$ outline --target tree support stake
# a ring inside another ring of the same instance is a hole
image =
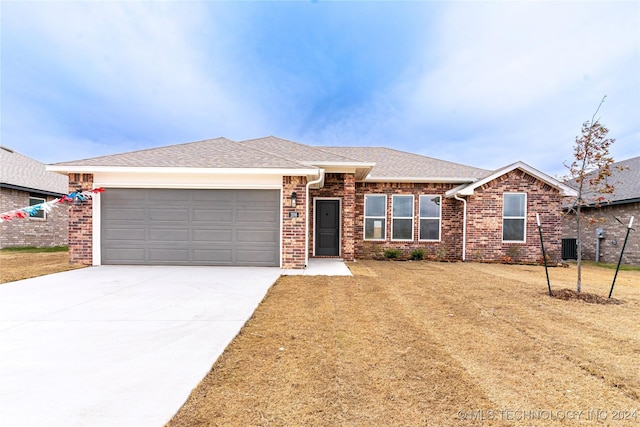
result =
[[[548,287],[548,292],[551,297],[553,295],[552,294],[549,277],[548,273],[548,269],[546,256],[543,242],[543,238],[540,219],[538,213],[536,213],[536,217],[538,229],[540,237],[541,247],[542,251],[542,255],[545,268],[546,276]]]
[[[632,231],[632,226],[634,218],[634,216],[631,216],[629,224],[627,230],[625,238],[621,251],[619,259],[616,270],[611,287],[608,297],[609,298],[611,298],[615,283],[621,263],[623,255],[628,239],[631,229]]]

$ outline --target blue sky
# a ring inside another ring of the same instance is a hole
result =
[[[551,175],[564,174],[563,162],[571,160],[573,143],[584,121],[590,119],[604,94],[608,97],[599,115],[616,141],[611,150],[616,161],[640,155],[640,2],[328,2],[322,0],[294,2],[110,2],[1,2],[1,144],[45,163],[72,160],[223,136],[237,140],[273,135],[312,145],[385,146],[492,170],[520,160]]]

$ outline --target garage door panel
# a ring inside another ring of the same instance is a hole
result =
[[[104,239],[113,240],[132,240],[137,241],[145,239],[145,229],[140,229],[125,228],[121,229],[108,229],[103,237]]]
[[[214,222],[223,222],[227,223],[233,220],[233,210],[231,209],[217,210],[219,209],[193,209],[193,221]]]
[[[218,265],[230,265],[233,261],[233,251],[230,249],[224,249],[193,249],[193,259],[198,262],[203,263],[208,263],[206,262],[214,263]]]
[[[179,263],[181,262],[186,264],[189,260],[189,249],[172,249],[168,248],[164,249],[160,249],[150,248],[148,252],[149,254],[149,261],[156,262],[160,262],[164,263],[166,262]]]
[[[158,241],[181,242],[189,242],[189,229],[175,229],[177,230],[165,229],[160,230],[150,229],[149,234],[148,241]]]
[[[183,205],[184,203],[189,201],[191,196],[190,191],[188,191],[177,189],[163,189],[160,191],[154,191],[146,192],[147,196],[147,200],[151,202],[169,202],[175,204]]]
[[[149,219],[153,221],[170,221],[187,222],[189,214],[189,209],[178,209],[158,208],[149,209]]]
[[[238,210],[237,213],[237,221],[244,223],[273,223],[277,222],[278,218],[278,213],[273,211],[261,210]]]
[[[115,203],[119,202],[134,201],[136,202],[142,199],[146,198],[146,190],[142,189],[128,189],[125,191],[118,191],[122,189],[111,189],[114,190],[119,190],[116,192],[112,192],[109,196],[109,200]]]
[[[112,220],[135,221],[140,221],[145,215],[145,209],[141,208],[134,208],[112,209],[108,208],[103,211],[103,219]]]
[[[232,206],[234,203],[235,195],[235,190],[216,190],[214,191],[202,191],[196,192],[192,194],[192,200],[198,202],[215,202],[216,205],[221,206]]]
[[[229,243],[233,243],[233,231],[228,229],[220,230],[212,230],[194,229],[193,232],[193,236],[192,240],[195,242],[206,242]]]
[[[262,243],[272,243],[276,244],[278,241],[278,233],[271,231],[253,230],[239,230],[237,233],[237,242],[242,243],[251,243],[255,242]]]
[[[120,249],[111,249],[103,250],[103,257],[107,257],[105,258],[114,261],[111,263],[124,264],[143,264],[145,260],[145,249],[141,248],[135,249]]]
[[[280,211],[279,190],[191,190],[169,189],[108,189],[101,196],[102,216],[101,232],[103,264],[204,265],[247,265],[278,266],[280,261],[279,249]]]
[[[245,190],[236,194],[236,199],[239,203],[248,202],[249,204],[253,204],[256,202],[263,204],[269,203],[273,206],[279,205],[279,194],[273,191],[255,190]]]
[[[237,262],[246,264],[262,264],[267,265],[277,261],[272,254],[268,253],[268,252],[249,249],[238,249],[236,253]]]

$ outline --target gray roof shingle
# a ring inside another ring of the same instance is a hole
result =
[[[445,179],[454,180],[458,179],[465,180],[475,180],[488,175],[491,171],[468,166],[384,147],[336,147],[322,146],[321,149],[369,162],[374,162],[376,165],[368,176],[372,179],[397,178]]]
[[[614,194],[604,195],[609,203],[618,203],[640,199],[640,156],[613,163],[611,166],[611,176],[606,180],[615,187]],[[577,189],[577,185],[575,180],[567,182],[567,185]],[[587,199],[594,199],[595,193],[586,191]],[[588,176],[595,174],[594,172]]]
[[[351,158],[339,152],[332,152],[318,147],[310,146],[287,140],[272,136],[262,138],[254,139],[239,142],[241,144],[246,145],[259,150],[285,157],[295,159],[300,162],[321,164],[322,163],[349,163],[362,162],[362,160]]]
[[[346,164],[357,167],[366,174],[372,164],[376,164],[369,174],[368,179],[389,179],[444,180],[456,182],[470,182],[486,176],[490,171],[383,147],[356,147],[310,146],[272,136],[237,142],[224,138],[220,138],[187,143],[55,164],[56,169],[67,166],[108,167],[173,167],[196,168],[268,168],[309,169],[310,165],[319,166],[337,164]]]
[[[27,189],[38,190],[49,193],[64,194],[68,193],[68,176],[46,171],[44,164],[26,156],[5,147],[0,147],[0,183],[20,187]]]
[[[99,166],[122,167],[173,167],[196,168],[274,168],[303,169],[307,167],[293,160],[258,150],[246,145],[222,137],[219,138],[142,150],[75,161],[58,163],[54,166]]]

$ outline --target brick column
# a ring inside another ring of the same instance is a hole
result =
[[[356,186],[354,174],[346,173],[348,174],[344,174],[344,191],[342,205],[342,214],[343,218],[342,229],[342,256],[345,261],[354,261],[354,248],[355,242],[354,238],[356,205],[355,196],[355,190]]]
[[[302,269],[305,267],[306,219],[306,177],[283,177],[283,184],[282,203],[283,209],[282,213],[283,219],[282,234],[282,268],[287,269]],[[294,191],[297,196],[296,208],[291,206],[291,196]],[[298,214],[298,217],[290,217],[290,213],[294,215]]]
[[[68,212],[69,222],[69,260],[71,264],[93,265],[93,237],[92,233],[93,225],[92,217],[93,209],[93,205],[91,199],[78,204],[70,203]],[[91,190],[93,183],[93,174],[83,174],[71,173],[69,176],[69,188],[70,192]]]

